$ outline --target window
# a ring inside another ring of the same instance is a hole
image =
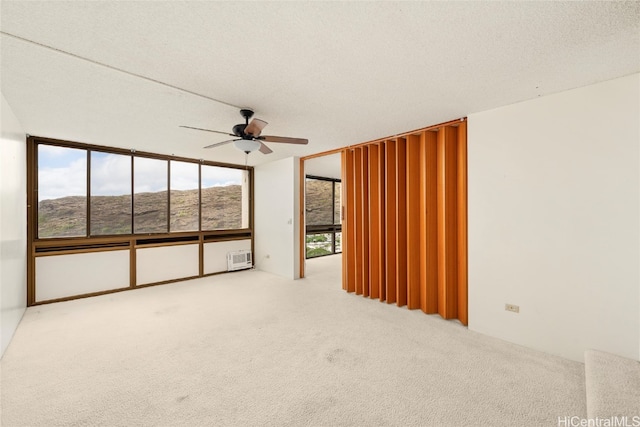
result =
[[[202,230],[223,230],[248,228],[248,175],[246,171],[215,166],[206,166],[201,166]]]
[[[337,253],[341,252],[341,184],[340,180],[321,177],[315,177],[307,176],[305,184],[306,257],[309,258]]]
[[[316,233],[314,234],[307,234],[306,241],[306,257],[309,258],[326,255],[333,254],[333,233]]]
[[[341,182],[334,182],[334,217],[333,224],[341,224]]]
[[[142,157],[134,157],[134,233],[164,233],[168,232],[168,182],[168,161]]]
[[[90,172],[90,219],[91,227],[90,232],[91,236],[108,235],[131,234],[132,220],[132,203],[131,156],[95,151],[91,151]]]
[[[48,145],[39,145],[37,152],[37,195],[38,207],[37,228],[39,237],[44,238],[87,236],[87,150]]]
[[[199,231],[199,165],[195,163],[191,163],[178,161],[170,161],[170,232],[189,231]]]
[[[306,178],[306,225],[328,225],[334,223],[334,208],[333,181]]]
[[[253,247],[251,187],[253,168],[103,146],[85,144],[28,136],[26,141],[27,161],[27,287],[27,305],[63,300],[219,273],[225,270],[227,250]],[[116,269],[113,275],[93,283],[83,280],[83,272],[91,271],[105,263]],[[180,265],[160,268],[168,253]]]
[[[35,180],[31,189],[37,202],[37,212],[31,223],[35,225],[35,239],[82,237],[123,236],[139,234],[164,234],[177,232],[198,233],[217,230],[216,236],[224,236],[218,231],[226,231],[237,236],[237,231],[250,229],[250,176],[252,168],[210,164],[206,162],[187,159],[176,160],[167,156],[130,153],[126,150],[59,141],[53,142],[30,136],[34,148],[29,168],[35,169]]]

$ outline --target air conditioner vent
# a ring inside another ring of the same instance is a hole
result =
[[[227,255],[228,267],[228,271],[234,271],[244,269],[252,268],[252,256],[250,250],[242,250],[238,251],[230,252]]]

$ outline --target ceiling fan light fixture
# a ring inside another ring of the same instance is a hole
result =
[[[255,118],[249,123],[249,119],[254,115],[252,109],[243,109],[239,111],[246,123],[236,124],[230,133],[214,130],[188,126],[179,126],[185,128],[227,135],[234,138],[225,141],[219,142],[205,146],[204,148],[211,148],[218,147],[229,144],[233,142],[236,148],[248,154],[254,151],[259,151],[264,154],[269,154],[274,152],[263,142],[283,143],[290,144],[308,144],[308,139],[266,135],[261,135],[262,130],[268,123],[263,120]]]
[[[257,150],[261,148],[261,143],[257,141],[253,140],[241,139],[242,140],[235,141],[234,144],[238,149],[246,153],[249,153]]]

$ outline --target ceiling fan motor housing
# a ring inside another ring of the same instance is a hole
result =
[[[236,124],[233,128],[232,130],[234,134],[235,135],[239,137],[244,138],[248,135],[245,134],[245,130],[247,126],[247,124]]]
[[[233,127],[233,133],[237,136],[247,140],[252,140],[253,136],[246,134],[245,131],[246,127],[248,126],[249,120],[254,114],[254,111],[248,108],[244,108],[239,111],[241,115],[245,120],[245,124],[238,124]]]

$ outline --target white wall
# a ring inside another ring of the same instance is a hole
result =
[[[136,251],[136,281],[137,285],[141,285],[198,276],[199,272],[199,244],[193,244],[179,245],[145,248],[138,248]]]
[[[640,73],[618,79],[472,115],[468,117],[469,230],[469,329],[582,362],[584,349],[594,348],[636,359],[640,358],[640,230],[640,179]],[[520,305],[520,314],[504,311],[505,303]]]
[[[299,158],[292,157],[260,165],[255,167],[254,193],[255,221],[254,258],[256,268],[265,271],[294,279],[299,278],[299,221],[300,202],[299,197]]]
[[[335,153],[333,154],[317,157],[306,160],[304,165],[305,171],[305,175],[311,175],[329,178],[340,179],[342,178],[342,172],[341,153]]]
[[[21,319],[26,307],[26,257],[27,253],[26,232],[26,134],[3,95],[1,96],[0,117],[1,138],[0,145],[0,318],[1,325],[0,331],[0,356],[4,353]]]
[[[56,255],[39,256],[35,260],[35,301],[37,302],[115,289],[129,288],[130,282],[129,272],[130,256],[130,250],[113,250],[109,251]],[[165,264],[158,262],[155,270],[160,272],[164,270]]]
[[[203,259],[204,263],[203,268],[203,274],[209,274],[228,271],[227,255],[229,252],[233,252],[241,250],[247,250],[251,251],[251,239],[244,239],[242,240],[238,240],[215,242],[204,243],[203,252]]]

